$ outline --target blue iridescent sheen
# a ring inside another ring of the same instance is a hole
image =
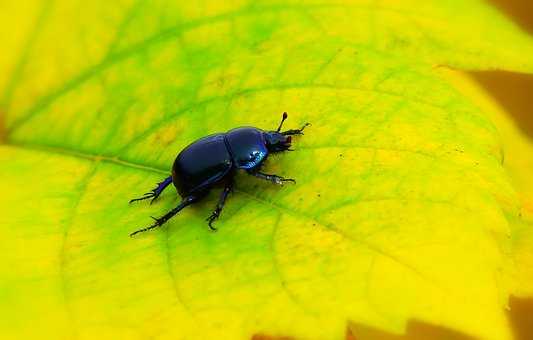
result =
[[[200,200],[215,186],[220,184],[224,187],[215,210],[207,219],[209,227],[214,230],[212,223],[219,217],[227,196],[232,190],[234,175],[237,169],[241,169],[256,177],[278,184],[296,181],[276,175],[261,173],[260,168],[270,153],[280,152],[289,150],[291,141],[291,135],[301,135],[303,130],[309,124],[305,124],[302,128],[280,132],[283,122],[288,116],[284,112],[282,120],[276,131],[266,131],[253,127],[241,127],[230,130],[225,133],[214,134],[198,139],[187,146],[177,155],[172,168],[172,175],[163,180],[156,188],[140,197],[129,201],[133,202],[151,198],[152,203],[169,184],[173,183],[182,199],[178,206],[156,220],[153,225],[136,231],[132,235],[158,227],[162,225],[185,207]]]
[[[229,152],[230,152],[235,167],[239,169],[251,169],[259,166],[268,154],[268,150],[266,144],[265,145],[264,131],[251,127],[242,127],[231,130],[226,133],[226,140]]]

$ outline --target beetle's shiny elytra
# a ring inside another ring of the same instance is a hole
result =
[[[259,170],[270,153],[290,151],[291,135],[302,135],[304,128],[311,124],[307,123],[301,128],[281,132],[281,127],[288,116],[284,111],[282,119],[276,131],[266,131],[253,127],[241,127],[233,129],[225,133],[218,133],[201,138],[190,144],[179,153],[174,162],[172,169],[172,175],[166,178],[154,189],[139,198],[130,200],[130,203],[151,198],[151,203],[157,198],[168,185],[172,182],[183,199],[175,208],[159,218],[154,218],[155,222],[151,226],[132,232],[130,236],[159,227],[185,207],[203,198],[216,184],[223,184],[224,187],[216,207],[210,216],[206,219],[210,228],[215,230],[212,224],[221,214],[226,198],[232,189],[234,176],[237,169],[242,169],[254,176],[281,185],[285,182],[296,182],[292,179],[263,173]]]

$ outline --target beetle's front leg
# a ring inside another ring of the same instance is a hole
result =
[[[297,129],[293,129],[281,132],[281,134],[286,136],[293,135],[303,135],[303,131],[307,126],[311,125],[310,123],[306,123],[301,127],[303,128]]]
[[[212,226],[212,224],[220,215],[224,206],[226,198],[227,198],[228,194],[232,191],[233,183],[230,179],[226,184],[223,190],[219,199],[219,201],[215,209],[211,215],[205,220],[208,221],[209,228],[214,231],[217,229]]]
[[[262,179],[267,180],[275,184],[281,185],[285,182],[291,182],[296,183],[295,179],[281,177],[281,176],[270,174],[265,174],[258,171],[250,171],[249,169],[248,173],[254,176]]]

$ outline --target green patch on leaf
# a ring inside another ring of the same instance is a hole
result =
[[[284,2],[221,3],[213,1],[172,4],[156,2],[124,1],[119,4],[55,2],[43,5],[5,4],[0,16],[4,28],[21,27],[13,37],[1,36],[3,46],[15,51],[0,57],[0,107],[5,141],[0,147],[2,205],[0,248],[5,251],[0,266],[0,332],[8,338],[92,338],[247,339],[256,334],[323,339],[342,339],[351,323],[388,333],[404,333],[413,321],[484,339],[508,339],[512,334],[505,311],[508,295],[526,286],[516,283],[527,277],[519,265],[529,262],[529,232],[521,226],[524,200],[509,177],[501,135],[501,124],[450,76],[449,68],[472,69],[498,68],[533,73],[533,40],[483,1],[409,1],[388,2],[358,1],[342,3]],[[312,122],[305,135],[294,139],[294,152],[269,157],[263,170],[297,180],[297,185],[275,186],[241,173],[213,234],[204,222],[216,204],[218,193],[182,211],[162,228],[133,239],[127,235],[173,208],[180,199],[171,187],[153,204],[127,204],[169,174],[172,162],[181,149],[199,137],[244,125],[275,129],[283,111],[289,112],[288,128]]]

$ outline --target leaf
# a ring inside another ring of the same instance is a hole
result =
[[[483,339],[504,339],[512,337],[504,309],[509,294],[518,286],[510,275],[515,248],[513,216],[519,216],[523,204],[502,163],[506,151],[491,117],[451,79],[447,68],[533,71],[533,40],[482,1],[403,1],[327,3],[285,2],[220,3],[215,1],[172,4],[136,2],[76,4],[64,1],[23,4],[4,2],[0,21],[4,27],[19,27],[14,34],[1,36],[7,53],[0,58],[0,106],[4,116],[4,143],[0,148],[2,205],[0,246],[4,253],[0,268],[0,328],[5,337],[16,338],[250,338],[255,334],[324,339],[343,338],[348,322],[387,332],[402,333],[413,319]],[[164,228],[131,240],[127,234],[151,222],[148,216],[162,214],[178,204],[175,192],[169,188],[155,204],[126,204],[169,174],[173,159],[184,146],[202,136],[242,125],[275,128],[283,111],[289,111],[288,125],[296,127],[308,121],[314,125],[294,142],[297,151],[269,158],[264,171],[298,179],[295,186],[276,187],[239,173],[235,193],[230,196],[214,233],[208,231],[205,220],[215,205],[217,193],[173,218]]]
[[[500,136],[505,152],[505,161],[504,166],[517,191],[520,207],[518,214],[509,214],[507,218],[511,228],[511,241],[513,253],[512,259],[519,265],[511,267],[517,271],[511,273],[515,286],[512,294],[522,297],[533,296],[533,254],[530,249],[533,242],[533,183],[530,179],[530,171],[533,167],[533,144],[527,136],[517,128],[501,108],[469,79],[455,72],[449,72],[448,77],[463,93],[467,93],[498,127]]]

